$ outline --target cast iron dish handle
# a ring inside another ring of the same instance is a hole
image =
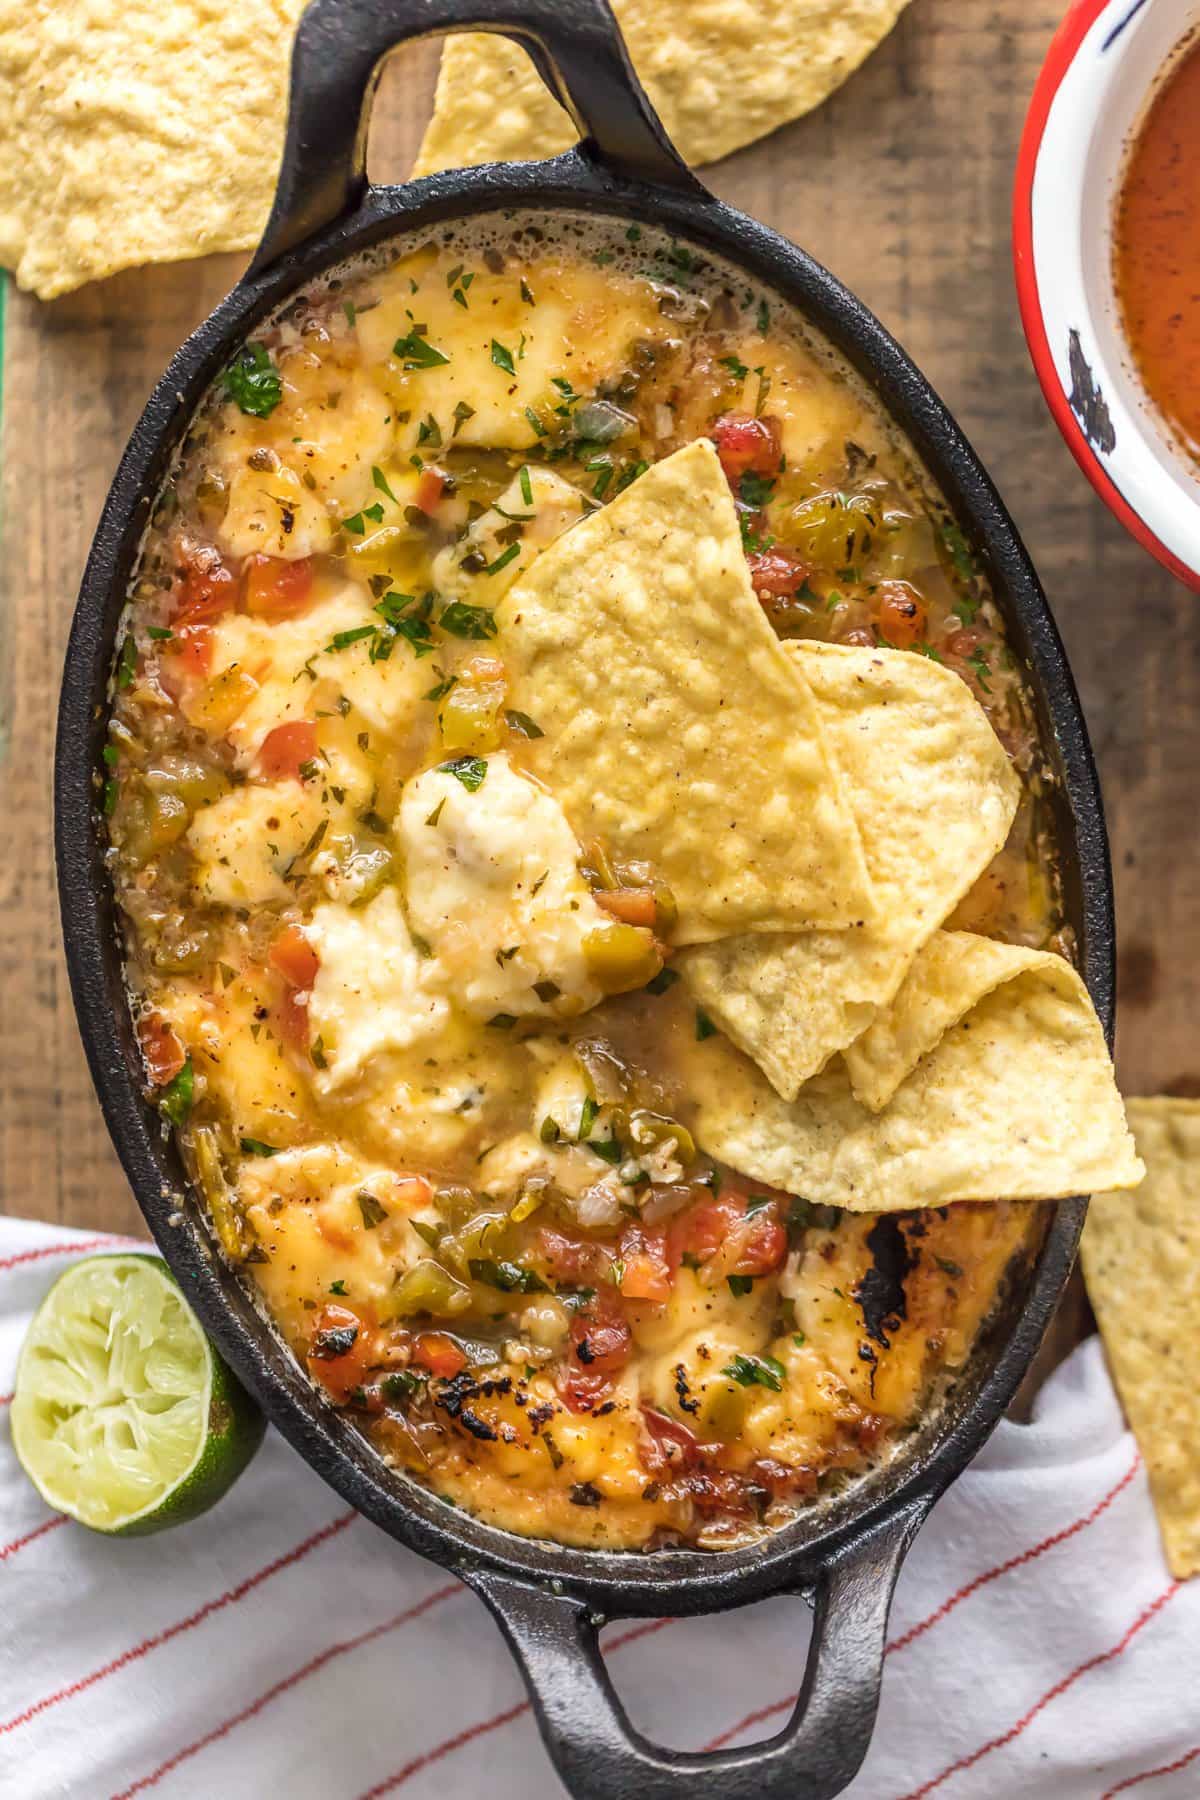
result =
[[[694,1754],[656,1746],[633,1727],[611,1683],[597,1641],[599,1621],[579,1598],[485,1568],[461,1570],[495,1615],[523,1673],[543,1739],[568,1792],[585,1800],[822,1800],[841,1794],[866,1755],[876,1715],[891,1594],[903,1557],[929,1509],[930,1498],[922,1496],[857,1537],[822,1568],[811,1593],[814,1615],[807,1666],[792,1715],[777,1736],[742,1748]]]
[[[403,41],[454,31],[482,30],[512,37],[529,53],[547,87],[572,118],[581,135],[580,153],[608,176],[665,185],[708,201],[710,197],[673,148],[638,82],[607,0],[314,0],[302,17],[293,54],[287,135],[273,210],[249,272],[253,275],[356,206],[366,190],[366,142],[371,106],[386,55]]]

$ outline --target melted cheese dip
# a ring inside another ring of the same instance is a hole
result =
[[[118,652],[108,748],[98,776],[148,1082],[174,1128],[214,1231],[332,1405],[348,1409],[384,1457],[459,1505],[515,1532],[591,1546],[733,1545],[791,1519],[832,1480],[879,1459],[965,1359],[1006,1271],[1037,1229],[1036,1211],[1000,1204],[880,1218],[845,1215],[760,1186],[715,1163],[689,1133],[684,1046],[707,1028],[671,977],[671,897],[650,865],[618,865],[605,843],[580,843],[560,805],[526,770],[539,723],[512,708],[497,602],[538,553],[684,443],[712,436],[735,494],[754,591],[779,634],[920,650],[956,669],[988,710],[1027,787],[1012,839],[963,908],[974,930],[1041,945],[1056,931],[1056,908],[1030,715],[980,569],[946,511],[854,380],[768,295],[647,228],[608,239],[544,217],[471,237],[450,232],[303,294],[235,358],[201,411],[153,515]]]

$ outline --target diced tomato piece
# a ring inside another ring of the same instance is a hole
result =
[[[344,1403],[361,1384],[372,1356],[372,1335],[353,1311],[345,1307],[330,1305],[324,1308],[316,1321],[307,1358],[309,1371],[337,1403]]]
[[[628,1323],[611,1302],[598,1297],[584,1311],[576,1315],[571,1325],[571,1339],[575,1358],[589,1373],[608,1375],[625,1366],[632,1352],[632,1338]]]
[[[452,1378],[467,1366],[468,1358],[460,1346],[448,1334],[436,1332],[420,1333],[416,1340],[413,1353],[413,1361],[439,1378]]]
[[[285,986],[275,1011],[279,1032],[284,1041],[295,1049],[307,1050],[309,1038],[309,1019],[306,995],[300,990]]]
[[[430,1203],[433,1197],[433,1184],[423,1176],[407,1174],[396,1175],[395,1181],[394,1196],[398,1206],[407,1211],[414,1211]]]
[[[421,511],[427,514],[432,514],[440,503],[446,483],[446,477],[436,469],[426,468],[421,472],[414,497],[413,504]]]
[[[651,1231],[638,1224],[630,1224],[624,1229],[619,1240],[618,1255],[621,1265],[620,1292],[625,1299],[662,1303],[670,1298],[673,1285],[673,1275],[667,1259],[666,1231]]]
[[[771,417],[757,417],[740,413],[728,413],[717,419],[710,434],[715,443],[723,471],[733,487],[746,472],[772,476],[778,472],[782,458],[781,428],[778,419]]]
[[[177,627],[209,622],[234,607],[237,595],[237,580],[213,547],[204,546],[185,549],[183,572],[173,616],[173,625]]]
[[[649,1454],[643,1458],[652,1469],[659,1470],[670,1464],[685,1468],[693,1466],[697,1460],[701,1445],[695,1433],[686,1425],[653,1408],[643,1406],[642,1413],[650,1443]]]
[[[886,642],[894,648],[907,649],[925,638],[927,630],[928,610],[925,603],[908,584],[900,581],[885,581],[880,584],[877,597],[877,611],[879,630]]]
[[[753,1276],[771,1273],[784,1261],[787,1251],[787,1233],[784,1227],[771,1209],[764,1209],[745,1221],[745,1233],[738,1257],[730,1273]]]
[[[736,1223],[744,1217],[744,1204],[738,1205],[738,1195],[703,1198],[671,1220],[667,1233],[667,1259],[671,1269],[677,1269],[686,1257],[693,1262],[703,1262],[716,1253]]]
[[[288,560],[260,555],[248,557],[243,569],[242,584],[242,599],[247,614],[268,619],[280,619],[294,616],[305,611],[311,602],[313,582],[313,569],[311,558]]]
[[[269,779],[302,778],[301,768],[314,760],[317,748],[316,723],[306,720],[295,720],[276,726],[265,737],[258,753],[258,767],[261,773]]]
[[[773,1204],[747,1214],[747,1196],[735,1190],[701,1201],[674,1219],[667,1232],[667,1263],[677,1269],[685,1257],[691,1262],[705,1263],[721,1254],[723,1273],[754,1276],[769,1273],[783,1262],[787,1248],[787,1235]]]
[[[810,572],[809,565],[786,551],[774,550],[752,553],[747,559],[752,587],[759,598],[782,598],[794,596],[804,583]]]
[[[171,1082],[183,1066],[185,1059],[185,1052],[173,1029],[159,1013],[152,1012],[142,1016],[138,1022],[137,1030],[149,1074],[155,1086],[164,1086]]]
[[[287,924],[273,939],[268,952],[268,961],[292,988],[304,990],[311,989],[319,969],[319,956],[299,925]]]
[[[177,703],[188,688],[207,679],[211,666],[213,643],[212,627],[208,624],[199,623],[180,628],[175,626],[173,638],[161,644],[159,652],[158,673],[161,687]]]
[[[635,926],[653,928],[657,919],[657,908],[653,891],[648,888],[619,888],[597,891],[594,896],[597,905],[622,922]]]
[[[590,1242],[569,1236],[553,1227],[543,1226],[538,1232],[533,1253],[534,1259],[556,1282],[568,1284],[583,1282],[594,1273],[598,1257],[598,1246]]]

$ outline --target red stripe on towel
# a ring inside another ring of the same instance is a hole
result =
[[[345,1529],[358,1515],[352,1510],[339,1516],[286,1553],[183,1619],[142,1641],[101,1667],[44,1697],[0,1725],[0,1735],[10,1733],[52,1707],[77,1695],[199,1624],[216,1612],[236,1603],[271,1576],[296,1563],[320,1545]]]
[[[447,1599],[464,1591],[462,1583],[455,1581],[437,1590],[390,1619],[350,1638],[334,1644],[267,1689],[253,1701],[199,1738],[179,1750],[153,1770],[114,1796],[112,1800],[128,1800],[154,1786],[165,1776],[207,1747],[228,1735],[235,1727],[260,1713],[272,1700],[289,1691],[336,1659],[419,1618]]]

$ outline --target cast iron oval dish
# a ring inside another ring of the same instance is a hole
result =
[[[712,198],[675,156],[632,73],[606,0],[317,0],[303,19],[294,62],[288,138],[274,213],[249,273],[178,352],[153,393],[121,461],[87,562],[69,644],[58,723],[55,809],[60,898],[72,990],[90,1065],[110,1131],[150,1229],[208,1331],[286,1438],[351,1503],[402,1543],[462,1575],[490,1605],[523,1669],[549,1750],[567,1787],[577,1795],[815,1800],[841,1792],[863,1759],[874,1720],[890,1596],[904,1552],[935,1499],[982,1444],[1027,1370],[1071,1267],[1086,1203],[1059,1204],[1026,1281],[1007,1293],[949,1399],[893,1459],[799,1522],[756,1544],[716,1556],[674,1549],[647,1555],[578,1551],[512,1536],[470,1517],[388,1470],[354,1428],[329,1408],[210,1244],[156,1110],[142,1098],[142,1069],[125,995],[115,907],[103,859],[95,788],[116,630],[151,502],[203,392],[252,328],[308,279],[385,239],[445,221],[530,205],[651,223],[735,263],[801,311],[868,382],[932,474],[984,562],[1014,651],[1027,667],[1043,745],[1053,770],[1066,917],[1077,933],[1083,972],[1107,1030],[1112,1026],[1113,928],[1108,854],[1099,791],[1078,700],[1056,630],[1029,560],[988,478],[938,397],[874,318],[831,275],[786,240]],[[633,1730],[610,1687],[595,1638],[602,1617],[708,1612],[783,1591],[802,1594],[816,1607],[812,1646],[796,1711],[781,1733],[762,1744],[708,1756],[667,1752]],[[580,147],[550,162],[445,173],[399,188],[367,187],[363,152],[371,98],[385,54],[405,38],[475,27],[517,37],[580,126]]]

